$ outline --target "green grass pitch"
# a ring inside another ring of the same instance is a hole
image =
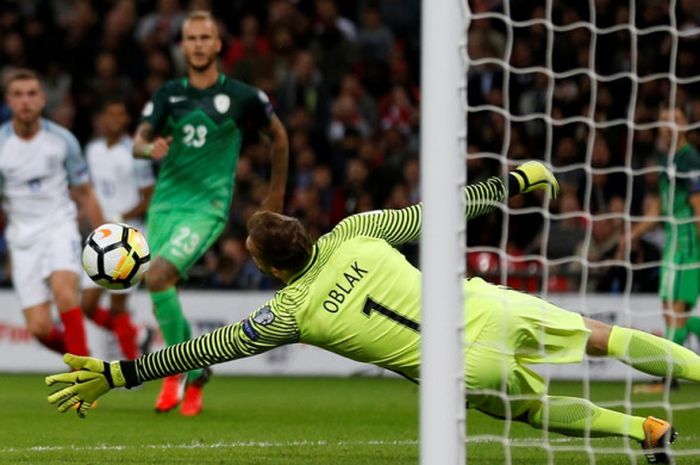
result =
[[[134,392],[116,391],[101,400],[97,409],[81,420],[72,412],[60,415],[44,400],[49,391],[40,376],[0,374],[0,464],[49,464],[53,465],[124,464],[348,465],[418,464],[418,387],[399,379],[255,378],[217,377],[207,388],[204,413],[197,418],[183,418],[176,411],[159,416],[153,412],[153,403],[160,383],[150,383]],[[549,449],[543,447],[543,434],[525,425],[513,424],[510,430],[511,446],[506,448],[494,438],[503,435],[505,424],[470,410],[468,414],[468,430],[471,439],[467,447],[469,464],[502,464],[509,453],[513,464],[546,464],[550,453],[554,464],[576,465],[593,463],[581,448],[583,440],[550,434]],[[681,435],[677,442],[678,464],[700,464],[700,454],[689,449],[700,448],[700,426],[693,403],[700,399],[700,387],[686,384],[671,396],[675,424]],[[646,463],[634,443],[634,457],[619,452],[625,442],[614,439],[590,439],[597,464]],[[591,396],[594,401],[610,402],[624,397],[624,385],[616,383],[591,384]],[[563,395],[580,395],[581,383],[554,383],[551,392]],[[634,395],[634,402],[649,406],[663,402],[663,395]],[[661,407],[648,407],[634,410],[639,415],[665,415]]]

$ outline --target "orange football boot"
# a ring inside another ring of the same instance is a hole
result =
[[[642,447],[645,451],[645,456],[648,462],[654,464],[667,464],[671,463],[670,458],[666,451],[670,445],[675,441],[677,434],[672,426],[669,422],[650,416],[644,422],[643,427],[645,435],[645,439],[641,443]]]

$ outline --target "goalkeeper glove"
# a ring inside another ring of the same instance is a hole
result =
[[[515,180],[519,188],[519,193],[527,193],[536,190],[541,190],[548,189],[553,199],[559,194],[559,186],[558,182],[550,170],[540,162],[536,161],[529,161],[519,166],[513,171],[509,173]]]
[[[48,387],[58,383],[70,384],[51,394],[48,398],[49,403],[56,404],[59,411],[63,413],[77,405],[77,413],[79,417],[84,418],[88,410],[92,405],[94,401],[115,387],[123,387],[127,384],[119,361],[109,363],[96,358],[64,354],[63,361],[76,371],[51,375],[44,379]]]

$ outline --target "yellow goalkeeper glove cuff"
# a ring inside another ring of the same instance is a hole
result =
[[[539,161],[529,161],[519,166],[513,171],[509,173],[511,178],[517,185],[519,193],[528,193],[537,190],[543,190],[548,189],[553,199],[559,194],[559,183],[549,169]]]
[[[79,356],[71,354],[65,354],[63,360],[75,371],[48,376],[45,380],[48,387],[58,383],[68,384],[50,395],[47,400],[52,404],[56,404],[59,411],[63,413],[76,405],[78,415],[83,418],[95,400],[116,387],[125,387],[129,384],[122,368],[122,363],[117,361],[109,363],[96,358]]]

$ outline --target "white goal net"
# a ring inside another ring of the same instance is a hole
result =
[[[678,232],[698,219],[691,206],[688,214],[669,214],[659,207],[664,198],[691,197],[700,187],[697,182],[700,166],[679,164],[674,156],[687,145],[700,146],[700,5],[693,0],[653,0],[525,1],[461,0],[466,39],[462,52],[466,71],[467,171],[469,183],[502,174],[527,160],[540,160],[553,170],[563,189],[556,201],[540,194],[514,197],[499,212],[470,221],[467,228],[467,273],[542,297],[563,307],[609,323],[637,328],[674,338],[665,328],[659,282],[665,278],[669,287],[691,294],[700,283],[678,283],[660,271],[665,247],[685,253],[699,242]],[[687,383],[674,390],[671,380],[657,381],[614,361],[588,358],[581,364],[537,369],[552,392],[588,398],[603,407],[637,415],[655,415],[670,419],[691,418],[700,407],[700,390]],[[646,463],[636,442],[626,439],[570,438],[510,422],[476,427],[472,420],[467,422],[467,463],[642,463]],[[682,431],[674,451],[677,463],[700,463],[700,429]],[[688,252],[685,259],[670,268],[687,272],[695,268]],[[678,109],[686,119],[662,120],[659,112],[666,107],[673,116]],[[697,337],[689,328],[685,346],[698,350]],[[656,221],[656,227],[640,228],[641,223]]]

